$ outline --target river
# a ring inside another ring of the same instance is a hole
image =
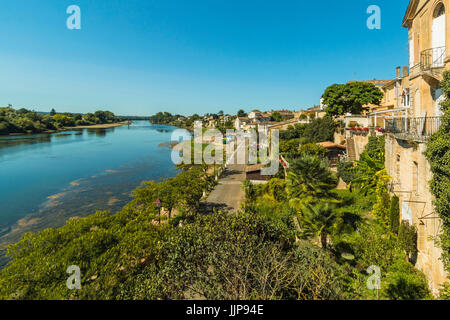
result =
[[[171,160],[171,150],[167,145],[171,140],[171,134],[177,128],[164,125],[153,125],[146,121],[134,121],[132,125],[105,129],[83,129],[50,134],[42,134],[0,137],[0,250],[4,252],[6,245],[19,240],[24,233],[30,231],[37,231],[50,227],[60,227],[71,217],[80,217],[92,214],[99,210],[119,211],[131,198],[131,191],[138,187],[142,181],[158,180],[176,175],[177,171]],[[0,266],[6,262],[1,253]]]

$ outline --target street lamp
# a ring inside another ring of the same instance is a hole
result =
[[[158,200],[157,198],[155,202],[157,209],[158,207],[158,220],[160,226],[161,221],[160,217],[161,209],[161,201],[158,197]]]

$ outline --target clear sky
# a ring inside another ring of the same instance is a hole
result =
[[[42,111],[49,111],[52,107],[61,112],[90,112],[100,109],[107,109],[121,115],[150,115],[160,111],[184,114],[218,112],[234,113],[241,108],[246,110],[279,108],[302,109],[319,103],[320,97],[327,86],[334,83],[343,83],[349,80],[388,79],[395,77],[395,66],[408,64],[408,47],[407,30],[400,25],[409,0],[290,1],[286,0],[183,0],[32,0],[0,0],[0,106],[12,105]],[[70,30],[66,28],[67,7],[74,4],[81,8],[81,30]],[[368,5],[377,4],[381,9],[381,30],[369,30],[366,25]]]

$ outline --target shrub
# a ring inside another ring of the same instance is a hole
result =
[[[400,246],[405,252],[407,254],[408,258],[417,254],[417,231],[415,226],[410,226],[408,223],[404,222],[400,224],[398,235],[398,238]]]
[[[353,170],[354,164],[353,162],[342,162],[342,161],[337,164],[337,176],[341,178],[347,184],[351,183],[351,182],[357,178],[357,173]]]
[[[400,219],[400,215],[399,200],[398,196],[394,195],[391,200],[390,207],[390,229],[392,233],[397,234],[398,234],[399,230]]]

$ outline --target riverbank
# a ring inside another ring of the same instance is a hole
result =
[[[112,129],[73,130],[54,134],[37,134],[11,138],[5,136],[0,138],[0,204],[2,202],[0,220],[0,267],[6,263],[2,258],[7,245],[19,241],[25,232],[38,232],[43,229],[60,227],[73,216],[83,217],[99,211],[118,212],[131,200],[131,192],[139,186],[142,181],[158,181],[173,177],[179,172],[171,160],[171,150],[157,147],[161,143],[171,140],[172,132],[177,129],[169,126],[153,126],[147,121],[134,121],[130,127],[123,126]]]
[[[43,134],[55,133],[73,130],[82,129],[105,129],[109,128],[118,127],[131,124],[131,121],[124,121],[126,122],[112,123],[103,124],[87,125],[83,126],[65,127],[58,130],[48,130],[40,132],[32,133],[11,133],[3,136],[19,136],[31,134],[36,134],[45,133]]]
[[[124,121],[126,122],[112,123],[103,124],[91,125],[82,126],[68,127],[61,131],[71,130],[82,129],[98,129],[109,128],[118,127],[131,124],[131,121]]]

